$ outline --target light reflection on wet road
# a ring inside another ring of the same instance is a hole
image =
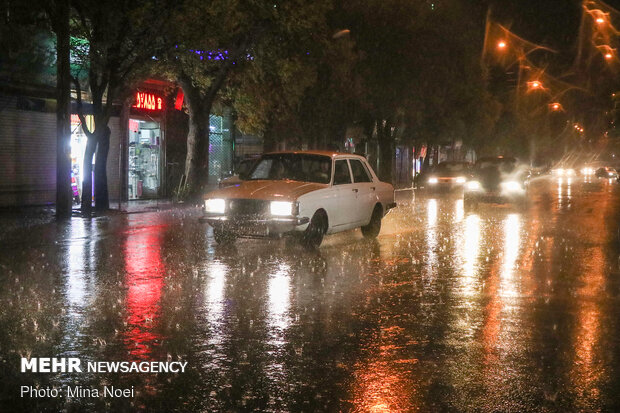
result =
[[[196,223],[197,211],[187,210],[125,215],[34,226],[27,231],[5,234],[0,252],[0,378],[0,408],[45,410],[89,408],[116,410],[127,408],[162,411],[529,411],[620,410],[619,253],[615,238],[620,209],[620,186],[603,181],[584,182],[574,179],[541,181],[533,185],[530,204],[526,210],[503,205],[481,205],[475,210],[466,210],[458,194],[417,195],[414,202],[405,202],[386,218],[378,241],[366,241],[358,231],[327,237],[319,252],[309,253],[291,242],[241,240],[233,247],[216,246],[207,227]],[[18,361],[21,356],[79,357],[84,361],[187,360],[189,370],[183,374],[20,374]],[[107,384],[136,388],[136,399],[20,399],[18,385],[63,386],[69,383],[98,387]]]

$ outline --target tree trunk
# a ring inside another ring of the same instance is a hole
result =
[[[84,156],[84,161],[82,169],[83,176],[82,185],[81,210],[83,214],[89,214],[92,210],[92,184],[93,158],[97,145],[96,137],[88,137],[88,138]]]
[[[97,133],[98,142],[95,160],[95,210],[100,211],[104,211],[109,209],[109,197],[107,181],[107,160],[109,152],[110,139],[111,129],[106,125],[101,132]]]
[[[188,188],[188,193],[191,199],[197,199],[205,191],[208,184],[209,172],[209,134],[210,128],[209,117],[212,104],[199,98],[188,98],[187,102],[189,113],[189,128],[187,146],[187,153],[185,166],[186,184]]]
[[[70,119],[71,115],[70,107],[71,103],[70,50],[69,21],[69,0],[57,1],[56,20],[55,28],[57,39],[57,108],[56,113],[57,117],[56,182],[56,219],[64,219],[70,217],[72,209],[71,173],[71,155],[70,151],[71,131]]]

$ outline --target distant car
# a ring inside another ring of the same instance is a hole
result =
[[[576,175],[576,171],[573,167],[565,166],[555,166],[552,170],[552,175],[560,177],[572,177]]]
[[[428,172],[423,175],[421,184],[426,188],[431,190],[438,189],[451,189],[461,187],[471,178],[471,164],[467,162],[449,161],[439,163]]]
[[[216,242],[221,243],[233,242],[237,237],[259,238],[263,237],[278,238],[287,235],[299,235],[304,245],[315,249],[320,245],[325,234],[335,233],[360,227],[365,237],[374,238],[380,233],[382,217],[396,205],[394,201],[394,189],[391,184],[380,181],[364,157],[350,154],[326,151],[302,151],[298,152],[279,152],[266,154],[259,158],[245,180],[237,185],[219,189],[206,194],[204,198],[204,220],[212,226]]]
[[[229,177],[222,179],[219,183],[219,188],[236,185],[240,183],[247,178],[248,173],[249,173],[256,162],[257,162],[258,158],[248,158],[241,160],[235,169],[235,174]]]
[[[610,167],[600,167],[602,168],[598,168],[595,172],[595,176],[599,178],[615,179],[617,180],[619,175],[615,168]]]
[[[527,200],[527,196],[526,192],[528,183],[527,177],[529,172],[526,167],[519,165],[516,159],[512,157],[499,156],[480,158],[474,165],[472,178],[466,184],[464,190],[464,202],[467,207],[475,206],[480,202],[512,202],[520,204],[525,204]]]

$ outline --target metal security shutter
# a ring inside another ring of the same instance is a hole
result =
[[[0,112],[0,206],[33,205],[55,203],[56,163],[56,118],[54,113],[18,110],[4,107]]]
[[[209,183],[214,184],[232,169],[230,158],[230,142],[227,136],[229,132],[224,127],[224,120],[222,117],[214,115],[210,115],[209,153]]]
[[[122,138],[121,134],[123,129],[121,127],[119,117],[111,117],[108,124],[111,130],[110,145],[106,170],[107,168],[108,192],[110,200],[118,201],[120,193],[120,186],[119,163],[121,162],[120,151],[120,143]],[[113,208],[117,208],[113,205],[109,205]]]

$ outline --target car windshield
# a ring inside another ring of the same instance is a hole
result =
[[[516,160],[509,158],[497,158],[495,159],[481,160],[476,163],[476,169],[480,170],[485,169],[491,168],[495,168],[502,172],[506,173],[511,172],[515,169],[516,165]]]
[[[256,160],[254,159],[245,159],[240,162],[237,168],[237,174],[242,175],[244,175],[248,173],[252,168]]]
[[[434,171],[438,173],[463,172],[467,170],[467,164],[463,163],[443,162],[444,163],[439,163],[436,167]]]
[[[292,180],[306,182],[313,182],[326,184],[330,182],[331,176],[331,158],[326,156],[306,154],[285,153],[283,154],[269,154],[262,157],[255,166],[249,177],[250,180]]]

